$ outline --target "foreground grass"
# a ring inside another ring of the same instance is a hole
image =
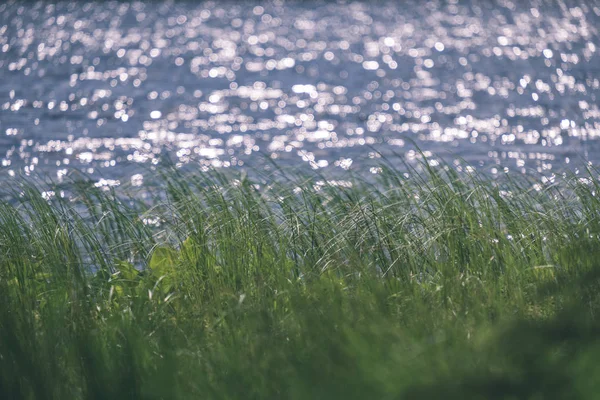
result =
[[[600,233],[598,181],[570,179],[561,186],[535,191],[525,180],[497,182],[431,169],[409,178],[386,168],[375,185],[354,180],[351,189],[281,173],[259,187],[247,179],[234,180],[215,174],[198,178],[165,172],[163,189],[157,190],[152,201],[118,198],[113,194],[74,183],[74,194],[48,201],[32,186],[21,187],[0,209],[0,399],[113,399],[117,398],[174,399],[334,399],[595,398],[600,388],[600,320]]]

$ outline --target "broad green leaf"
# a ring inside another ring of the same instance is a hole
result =
[[[120,272],[120,277],[123,279],[132,281],[136,279],[138,277],[139,273],[131,263],[125,261],[121,261],[119,259],[116,263],[116,267]]]
[[[150,260],[149,266],[153,275],[157,278],[162,276],[167,275],[173,272],[177,261],[179,256],[179,252],[169,247],[164,246],[160,247],[156,247],[154,251]]]
[[[184,259],[188,261],[195,261],[196,257],[196,252],[193,240],[189,237],[184,240],[181,246],[181,254]]]

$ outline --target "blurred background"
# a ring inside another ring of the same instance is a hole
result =
[[[600,92],[600,3],[588,1],[423,1],[331,2],[327,1],[267,2],[25,2],[13,0],[0,4],[0,180],[13,176],[40,174],[59,182],[75,170],[84,170],[99,186],[142,185],[150,179],[153,166],[167,155],[175,164],[193,169],[263,167],[270,157],[283,166],[334,175],[349,169],[368,175],[378,173],[379,153],[392,156],[393,163],[414,162],[421,156],[415,149],[415,143],[434,166],[442,158],[461,170],[477,170],[492,174],[532,174],[550,182],[564,170],[578,171],[588,161],[600,162],[600,110],[597,97]]]

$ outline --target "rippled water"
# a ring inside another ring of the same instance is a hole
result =
[[[164,153],[179,163],[201,168],[238,166],[264,159],[265,153],[284,165],[335,171],[351,168],[376,173],[369,162],[379,150],[385,154],[398,153],[410,161],[417,156],[409,140],[414,140],[431,158],[464,159],[470,167],[495,173],[537,171],[547,175],[582,164],[580,157],[600,162],[600,109],[597,97],[600,91],[600,2],[449,1],[329,2],[135,2],[59,3],[10,1],[0,6],[0,177],[38,172],[59,180],[72,169],[83,169],[103,186],[126,182],[140,185]]]

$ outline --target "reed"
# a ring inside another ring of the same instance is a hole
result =
[[[239,399],[554,398],[596,398],[600,385],[600,321],[600,208],[598,175],[595,171],[535,190],[525,177],[498,180],[455,172],[446,166],[403,173],[384,164],[376,182],[354,178],[334,184],[319,176],[302,176],[276,169],[267,177],[216,173],[199,175],[163,169],[161,185],[151,190],[150,200],[103,190],[73,181],[66,196],[47,199],[41,192],[51,188],[24,183],[0,203],[0,397],[4,399],[191,399]]]

